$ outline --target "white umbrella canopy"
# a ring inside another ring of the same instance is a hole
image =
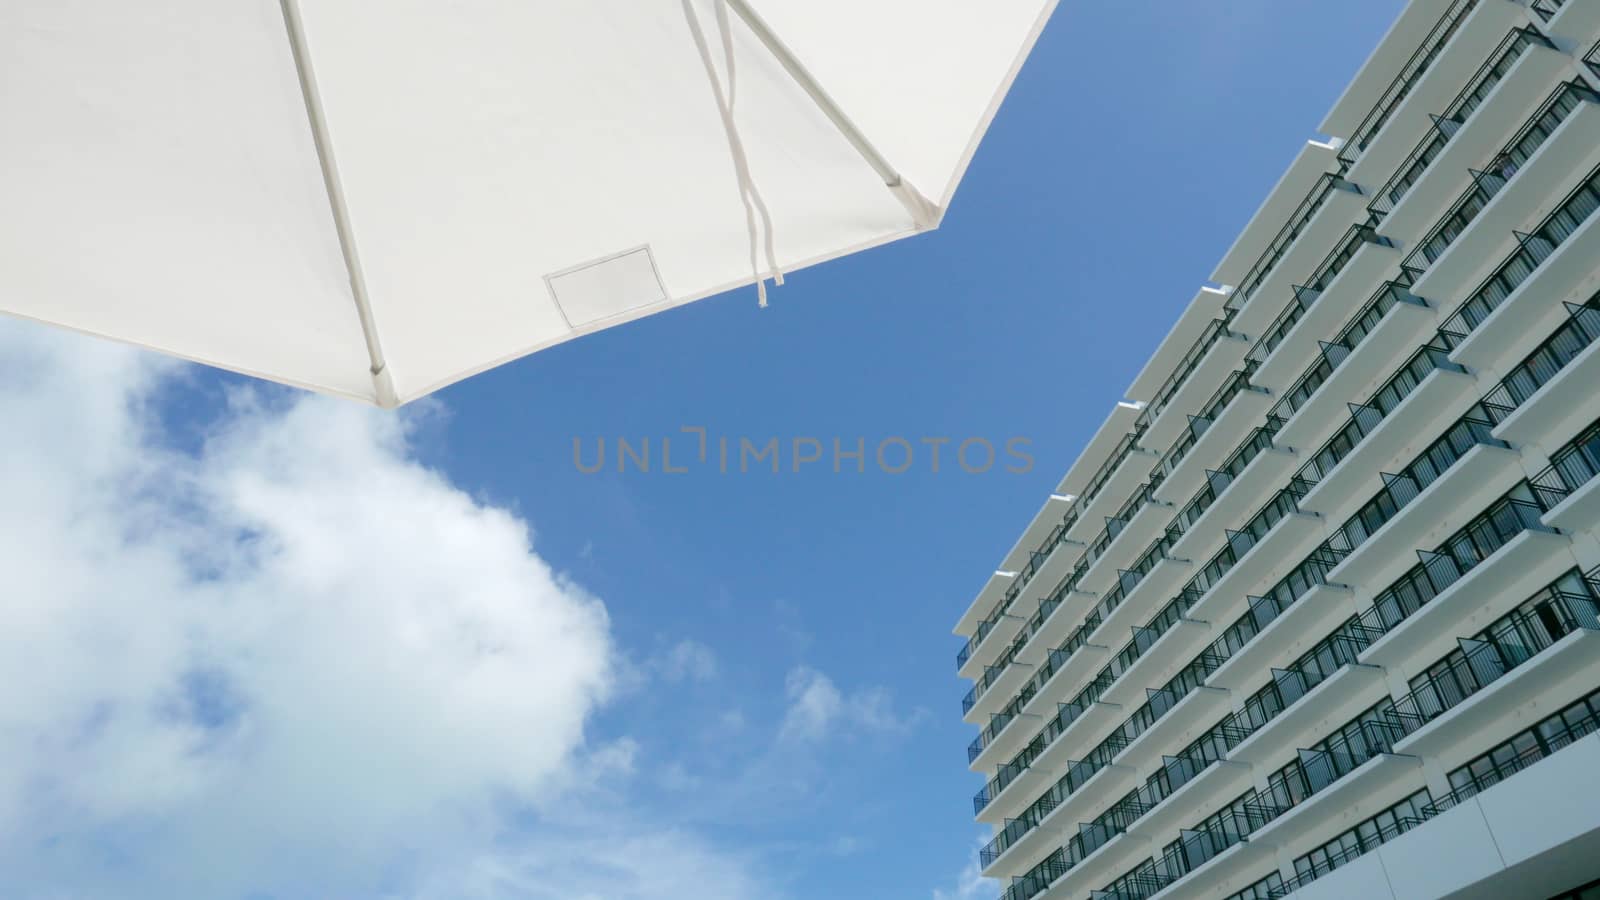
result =
[[[0,123],[0,310],[308,389],[393,407],[483,370],[576,336],[937,226],[988,123],[1055,4],[1054,0],[187,0],[10,0],[0,5]]]

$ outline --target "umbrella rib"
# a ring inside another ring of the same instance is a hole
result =
[[[844,112],[793,52],[749,4],[746,0],[725,0],[781,65],[879,176],[911,216],[919,229],[935,227],[940,217],[939,209],[903,177]]]
[[[377,402],[384,408],[398,407],[399,402],[376,328],[367,288],[356,245],[345,194],[334,157],[321,99],[305,38],[298,0],[280,0],[303,99],[311,128],[320,167],[368,354]]]

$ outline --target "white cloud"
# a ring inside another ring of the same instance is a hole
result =
[[[893,710],[891,698],[887,690],[880,687],[861,688],[844,695],[827,675],[809,667],[799,666],[788,672],[785,684],[789,705],[779,730],[780,740],[795,742],[814,742],[836,734],[904,732],[913,724],[918,715],[902,717]]]
[[[416,900],[585,900],[741,900],[774,896],[772,887],[750,875],[759,862],[727,855],[684,831],[662,831],[644,835],[601,831],[554,838],[516,852],[485,854],[466,861],[459,870],[441,873],[410,896]]]
[[[957,877],[954,887],[949,890],[937,889],[933,890],[933,900],[987,900],[1000,893],[1000,884],[995,880],[982,877],[978,856],[975,847],[972,855]],[[990,840],[990,835],[980,835],[976,845],[980,848]]]
[[[675,644],[657,659],[656,669],[662,678],[673,683],[686,681],[705,682],[714,679],[718,670],[716,657],[710,647],[691,639],[682,639]]]
[[[612,693],[619,665],[603,605],[534,554],[527,525],[508,511],[480,503],[411,456],[406,431],[418,420],[279,391],[242,394],[210,424],[198,449],[174,450],[163,440],[156,399],[187,370],[129,350],[30,327],[0,324],[0,682],[12,686],[0,694],[0,864],[7,897],[241,896],[253,892],[325,896],[633,897],[736,896],[750,882],[738,863],[688,835],[638,824],[508,838],[506,810],[548,809],[561,792],[633,772],[638,746],[628,739],[586,748],[585,721]],[[690,649],[680,665],[696,678],[714,664]],[[459,877],[477,893],[455,893],[441,872]]]

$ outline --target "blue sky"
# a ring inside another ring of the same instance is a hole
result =
[[[36,503],[100,505],[85,491],[112,484],[118,509],[100,511],[117,584],[148,571],[194,601],[176,632],[129,600],[103,629],[105,591],[76,592],[83,627],[58,635],[72,663],[39,661],[56,704],[0,713],[0,734],[50,748],[105,745],[66,774],[45,758],[12,760],[13,784],[0,774],[0,847],[8,815],[48,799],[51,816],[10,834],[11,897],[192,896],[973,898],[993,895],[968,872],[980,833],[969,814],[979,777],[967,772],[952,624],[1394,17],[1400,0],[1067,3],[1057,13],[988,134],[940,232],[793,274],[760,311],[752,288],[562,345],[452,387],[396,424],[203,370],[162,364],[18,325],[3,330],[14,364],[0,366],[9,431],[0,449],[61,477]],[[923,456],[905,474],[835,472],[827,460],[798,472],[659,472],[661,438],[687,459],[695,425],[738,441],[907,438],[1027,439],[1031,471],[966,474],[947,456],[936,474]],[[390,619],[379,599],[323,619],[388,560],[399,564],[408,597],[393,647],[463,634],[522,653],[510,684],[485,686],[436,645],[423,654],[463,694],[417,699],[392,658],[371,659],[360,615]],[[599,438],[653,441],[657,470],[584,474],[573,465],[574,437],[592,454]],[[272,762],[271,815],[207,798],[250,770],[242,760]],[[83,556],[14,550],[40,596],[69,589]],[[122,713],[151,699],[112,687],[151,678],[163,660],[183,676],[116,741]],[[126,748],[161,746],[135,725],[171,738],[174,718],[183,721],[181,764],[128,768]],[[211,613],[262,621],[300,591],[329,602],[254,632]],[[334,529],[315,504],[346,489],[364,512]],[[309,821],[338,823],[339,840],[297,842],[270,836]],[[532,619],[496,597],[529,583],[543,604]],[[65,516],[59,546],[86,546],[84,516]],[[52,440],[66,441],[110,450],[58,460]],[[144,547],[145,529],[183,531],[175,547]],[[392,717],[351,720],[377,698],[396,703]],[[394,750],[412,735],[451,734],[413,753]],[[210,645],[282,664],[243,668]],[[328,693],[326,720],[290,708]],[[542,567],[518,561],[521,524]],[[327,556],[342,532],[369,549]],[[50,398],[83,398],[81,415],[50,407]],[[12,545],[40,525],[11,517]],[[347,636],[351,644],[308,640],[306,628]],[[415,808],[387,795],[417,784]],[[192,869],[158,849],[183,845]],[[120,393],[104,394],[107,376],[127,376]],[[458,559],[435,560],[427,547],[455,548]],[[327,464],[304,472],[298,453]]]

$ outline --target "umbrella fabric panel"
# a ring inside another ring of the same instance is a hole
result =
[[[394,0],[378,10],[360,0],[303,0],[305,27],[382,344],[399,396],[406,400],[475,371],[559,341],[751,281],[750,237],[724,125],[682,3],[627,0],[478,0],[457,4]],[[777,260],[784,270],[915,230],[910,216],[859,154],[743,23],[733,16],[729,28],[735,45],[736,120],[756,185],[771,211]],[[608,301],[558,305],[547,278],[646,246],[660,283],[637,280]],[[723,85],[727,82],[715,5],[699,0],[693,5]]]
[[[375,398],[363,340],[280,10],[276,0],[170,0],[156,5],[102,0],[9,0],[0,6],[0,27],[8,48],[0,57],[0,118],[6,133],[0,154],[0,310],[126,341],[230,369],[369,400]]]
[[[973,150],[1019,68],[1057,3],[1053,0],[749,0],[761,15],[894,166],[940,208],[947,207]]]

